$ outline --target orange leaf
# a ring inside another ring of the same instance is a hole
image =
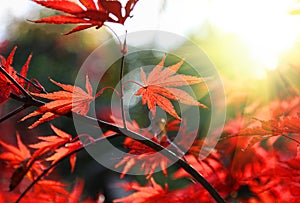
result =
[[[145,72],[141,68],[141,77],[143,82],[145,86],[139,89],[136,94],[138,96],[142,95],[142,103],[143,105],[147,103],[149,109],[152,113],[152,117],[154,117],[156,113],[156,106],[160,107],[174,117],[180,120],[180,118],[176,112],[173,105],[169,100],[175,100],[184,104],[196,106],[203,108],[207,108],[206,106],[197,101],[185,91],[174,87],[185,86],[200,83],[204,81],[197,77],[179,74],[175,74],[184,62],[183,60],[171,66],[167,67],[163,69],[163,65],[166,58],[165,55],[160,62],[149,74],[147,79]]]
[[[59,91],[51,93],[43,94],[35,93],[31,93],[32,95],[52,100],[39,108],[39,109],[26,116],[21,119],[21,122],[31,117],[39,115],[43,115],[41,118],[30,126],[27,128],[31,129],[44,122],[48,121],[66,114],[72,111],[73,112],[78,113],[85,116],[88,112],[90,103],[95,99],[92,95],[92,88],[87,75],[86,75],[86,84],[87,92],[76,86],[62,84],[51,80],[55,84],[63,89],[63,91]]]
[[[47,17],[37,20],[31,22],[38,23],[61,24],[81,24],[65,34],[69,34],[93,27],[99,28],[106,22],[112,22],[122,24],[124,24],[126,20],[130,15],[130,14],[138,0],[128,0],[126,5],[124,14],[122,16],[122,6],[120,2],[115,0],[114,1],[108,0],[99,0],[95,1],[91,0],[80,0],[81,6],[78,1],[78,3],[67,0],[31,0],[37,3],[48,8],[61,11],[70,15],[62,15]]]

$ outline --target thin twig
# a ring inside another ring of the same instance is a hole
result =
[[[22,192],[16,201],[16,203],[19,203],[21,200],[34,185],[40,180],[50,171],[59,164],[73,154],[74,154],[90,146],[95,144],[100,143],[106,139],[111,139],[116,137],[120,135],[117,134],[115,134],[108,136],[99,138],[94,140],[94,141],[87,144],[67,154],[54,163],[52,164],[44,170],[43,171],[43,172],[32,181],[30,185],[28,185],[26,189]]]
[[[23,79],[28,83],[29,83],[34,86],[34,87],[42,92],[42,93],[47,94],[47,92],[43,87],[39,86],[34,82],[23,76],[18,73],[16,73],[18,77],[22,78]]]
[[[126,44],[127,30],[126,33],[123,46],[121,51],[122,53],[121,63],[120,72],[119,80],[120,84],[120,90],[121,96],[120,103],[123,125],[125,129],[127,129],[126,122],[126,118],[124,106],[124,99],[123,82],[124,68],[125,56]]]
[[[299,141],[296,139],[291,137],[286,134],[282,134],[283,138],[284,136],[285,138],[295,142],[299,145],[300,145],[300,141]]]
[[[5,67],[0,66],[0,70],[7,78],[8,79],[23,93],[23,95],[27,97],[28,98],[34,99],[33,98],[20,84],[9,74],[7,72],[4,68]]]
[[[0,123],[6,120],[20,112],[25,109],[29,107],[29,105],[24,104],[20,106],[8,113],[2,117],[0,119]]]
[[[113,33],[114,37],[115,36],[119,43],[120,47],[122,46],[122,43],[119,37],[115,31],[109,26],[106,24],[102,25],[106,27]]]
[[[144,137],[144,136],[131,131],[124,127],[122,127],[97,119],[87,116],[83,116],[79,114],[73,113],[69,113],[64,115],[73,119],[78,119],[83,122],[92,124],[92,125],[96,122],[98,123],[99,127],[103,128],[107,130],[111,130],[120,135],[121,136],[129,137],[149,147],[162,154],[170,160],[173,161],[186,171],[189,174],[207,190],[216,201],[216,202],[221,203],[225,202],[219,194],[201,174],[179,156],[173,152],[169,150],[164,148],[164,147],[148,138]],[[35,106],[41,106],[45,104],[45,103],[37,99],[33,99],[30,103],[30,105]],[[46,172],[42,174],[46,175]],[[38,178],[41,179],[42,177]]]

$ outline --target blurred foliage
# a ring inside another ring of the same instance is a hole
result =
[[[287,98],[295,95],[299,95],[300,79],[299,81],[300,71],[300,62],[299,58],[300,48],[300,37],[296,42],[292,48],[279,59],[279,63],[275,70],[264,70],[266,73],[265,77],[259,78],[255,76],[254,70],[257,70],[257,65],[250,56],[245,45],[236,35],[225,33],[209,24],[207,24],[189,36],[192,40],[204,50],[215,65],[221,76],[225,88],[227,108],[227,119],[231,119],[239,115],[243,115],[251,117],[251,113],[257,108],[264,105],[273,100]]]
[[[98,30],[92,29],[67,36],[63,35],[64,31],[70,29],[70,26],[62,25],[57,26],[34,24],[23,19],[13,19],[7,29],[7,39],[0,43],[0,47],[1,55],[7,57],[9,53],[16,44],[18,47],[14,59],[13,66],[19,71],[30,53],[34,55],[29,66],[28,77],[37,79],[45,88],[48,92],[60,90],[58,87],[50,82],[49,78],[62,83],[69,84],[73,84],[78,71],[90,53],[104,41],[112,36],[103,28]],[[76,168],[74,174],[70,174],[70,166],[67,160],[58,166],[60,172],[58,176],[63,178],[64,182],[68,182],[72,183],[77,175],[86,179],[86,186],[85,193],[95,198],[99,192],[104,190],[109,191],[107,188],[112,177],[117,179],[118,175],[104,168],[84,151],[79,153]],[[25,143],[34,143],[38,140],[32,135],[51,135],[53,133],[47,124],[41,125],[39,129],[27,130],[26,127],[32,120],[20,123],[16,123],[15,119],[19,119],[36,108],[33,107],[22,112],[13,118],[6,121],[0,124],[1,134],[1,140],[9,140],[14,137],[15,130],[20,131],[23,139]],[[60,118],[52,122],[55,126],[62,129],[71,134],[75,135],[75,131],[72,120],[68,118]],[[1,116],[6,114],[21,103],[11,100],[0,107]],[[49,15],[49,13],[42,10],[39,15]],[[10,143],[14,141],[6,141]]]

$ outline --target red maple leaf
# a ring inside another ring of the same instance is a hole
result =
[[[8,165],[15,168],[19,166],[23,161],[29,159],[31,156],[29,149],[23,144],[20,138],[20,136],[17,132],[16,136],[17,138],[17,143],[18,147],[13,146],[5,143],[6,142],[0,141],[0,145],[5,149],[7,151],[0,154],[0,159],[7,161]]]
[[[0,154],[0,159],[6,161],[7,165],[16,169],[11,177],[10,190],[13,190],[22,180],[26,174],[28,178],[32,179],[33,174],[40,174],[41,172],[42,167],[43,167],[41,163],[34,160],[33,160],[30,152],[28,148],[22,142],[20,138],[20,136],[17,132],[16,138],[17,137],[17,147],[7,144],[4,142],[0,141],[0,145],[7,151]]]
[[[71,141],[72,140],[72,136],[57,128],[51,124],[50,125],[51,129],[55,132],[56,135],[50,136],[38,136],[38,139],[42,140],[44,140],[35,144],[32,144],[28,145],[32,148],[37,149],[47,148],[45,149],[54,149],[67,143]]]
[[[198,183],[190,185],[184,188],[168,191],[168,188],[167,184],[164,188],[158,184],[152,179],[150,184],[143,186],[135,182],[122,184],[121,186],[127,191],[135,191],[134,193],[122,198],[115,199],[113,202],[118,203],[116,202],[131,203],[152,203],[156,202],[173,203],[182,203],[182,202],[186,203],[205,202],[205,203],[214,202],[208,192],[204,189],[202,185]]]
[[[125,165],[124,166],[122,173],[120,177],[123,178],[124,176],[132,167],[138,165],[136,164],[141,164],[140,170],[144,170],[145,174],[147,174],[146,178],[148,179],[152,176],[156,169],[156,168],[160,166],[164,175],[167,175],[167,166],[170,161],[166,157],[147,146],[141,143],[130,138],[126,138],[124,142],[124,147],[130,149],[127,155],[125,155],[119,163],[115,165],[115,169],[121,166],[121,165]],[[166,148],[169,144],[170,143],[165,140],[167,139],[162,139],[159,142],[156,138],[152,138],[153,141],[158,143]],[[165,138],[167,137],[162,137]]]
[[[67,143],[62,147],[56,149],[54,154],[46,159],[46,161],[52,161],[52,165],[53,164],[57,162],[62,158],[69,155],[69,154],[78,149],[82,147],[83,146],[79,139],[78,141]],[[74,170],[74,169],[76,161],[76,154],[72,154],[70,157],[71,171],[72,173]]]
[[[65,34],[70,34],[79,31],[93,27],[100,28],[106,22],[111,22],[115,23],[124,24],[126,20],[130,15],[130,14],[138,0],[128,0],[125,7],[125,11],[122,16],[122,6],[120,2],[116,0],[79,0],[80,3],[73,2],[69,0],[31,0],[43,6],[56,10],[61,11],[69,15],[60,15],[42,18],[42,19],[34,21],[32,22],[38,23],[61,24],[81,24]]]
[[[295,115],[297,116],[281,116],[274,119],[269,120],[265,121],[259,120],[260,124],[260,126],[256,126],[247,128],[241,130],[238,135],[241,136],[250,136],[251,139],[249,140],[248,145],[247,147],[252,146],[257,143],[268,138],[278,136],[283,136],[293,141],[296,141],[299,145],[299,141],[295,139],[295,135],[299,136],[300,134],[300,115]]]
[[[53,161],[53,163],[57,162],[59,159],[71,152],[82,146],[81,142],[79,141],[75,141],[79,138],[77,137],[73,139],[71,135],[59,129],[52,125],[51,126],[52,130],[54,131],[56,135],[50,136],[39,136],[38,138],[44,141],[29,145],[32,148],[37,149],[37,150],[33,155],[34,158],[41,156],[49,152],[53,152],[54,150],[54,154],[46,159],[48,161]],[[70,156],[71,171],[75,170],[74,169],[76,158],[76,154]]]
[[[156,202],[160,202],[160,197],[166,194],[167,192],[167,187],[163,189],[160,185],[155,182],[153,178],[150,179],[152,185],[142,186],[135,182],[129,183],[125,183],[121,185],[126,191],[130,191],[135,190],[136,192],[126,197],[116,199],[112,202],[118,203],[116,202],[131,203]]]
[[[273,153],[269,153],[265,155],[267,162],[264,168],[252,175],[253,180],[248,182],[251,192],[257,196],[257,201],[252,202],[260,202],[266,200],[269,202],[298,202],[300,195],[300,183],[299,185],[300,177],[300,170],[299,157],[297,157],[285,160],[281,160],[277,154]]]
[[[86,88],[87,92],[79,87],[71,85],[67,85],[56,82],[52,80],[50,81],[63,89],[63,91],[59,91],[51,93],[43,94],[35,93],[31,93],[32,95],[52,100],[39,108],[39,109],[26,116],[20,120],[23,121],[31,117],[43,114],[41,118],[30,126],[27,128],[31,129],[44,122],[48,121],[66,114],[70,112],[78,113],[85,116],[88,112],[90,103],[96,98],[92,96],[92,87],[89,81],[88,76],[86,76]],[[97,93],[96,97],[100,95]]]
[[[129,152],[124,156],[120,162],[115,165],[115,169],[123,165],[124,167],[120,176],[122,179],[129,170],[140,163],[140,169],[144,171],[145,174],[147,174],[146,178],[148,179],[152,176],[156,169],[159,165],[165,176],[167,173],[167,166],[169,162],[169,159],[157,152],[151,148],[141,143],[130,138],[126,138],[123,144],[125,148],[129,149]],[[164,136],[159,140],[156,135],[153,135],[153,133],[147,130],[141,130],[140,127],[136,121],[131,122],[133,123],[127,123],[126,127],[132,131],[140,134],[165,147],[166,147],[170,144],[167,140],[167,136]],[[118,125],[122,125],[122,120],[111,117],[112,121]],[[103,136],[108,136],[116,133],[112,131],[107,131]]]
[[[13,62],[13,59],[17,46],[15,46],[6,59],[1,55],[0,56],[0,66],[10,75],[23,87],[25,87],[26,82],[22,77],[26,78],[26,73],[27,75],[28,68],[32,55],[30,54],[26,62],[23,66],[20,73],[21,77],[18,76],[17,73],[13,67],[11,66]],[[10,93],[13,93],[17,95],[21,95],[22,94],[20,90],[4,75],[0,72],[0,90],[1,88],[0,95],[0,104],[8,100]]]
[[[153,118],[156,113],[156,106],[160,107],[174,117],[180,120],[180,118],[176,112],[173,105],[170,100],[175,100],[180,102],[184,104],[198,106],[203,108],[207,108],[206,106],[197,101],[191,96],[186,92],[180,89],[174,87],[184,86],[189,85],[195,84],[203,82],[203,80],[197,77],[179,74],[176,73],[183,63],[184,61],[182,60],[176,64],[163,69],[163,65],[166,58],[166,54],[159,64],[149,73],[148,78],[146,78],[146,74],[141,67],[141,77],[143,82],[145,86],[141,87],[136,94],[138,96],[142,95],[142,103],[143,105],[147,103],[149,109],[152,113]]]
[[[57,135],[49,136],[39,136],[38,138],[43,141],[39,142],[35,144],[28,145],[32,148],[37,149],[33,155],[32,154],[32,158],[34,158],[41,157],[45,155],[52,154],[44,160],[49,161],[51,161],[53,165],[63,157],[72,152],[76,150],[82,146],[82,144],[78,139],[78,137],[72,138],[73,137],[69,134],[59,129],[52,125],[50,125],[50,126],[55,133]],[[73,172],[75,166],[76,158],[76,154],[70,155],[71,172]]]
[[[58,181],[48,180],[43,179],[45,180],[41,180],[34,185],[34,190],[32,195],[31,193],[31,196],[35,196],[39,199],[39,203],[41,201],[49,202],[49,200],[52,200],[54,202],[64,202],[68,199],[69,193],[64,187],[67,185]]]

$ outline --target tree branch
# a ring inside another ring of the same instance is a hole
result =
[[[30,185],[28,185],[26,189],[22,192],[16,201],[16,203],[19,203],[21,200],[34,185],[40,180],[50,171],[56,166],[73,154],[77,153],[77,152],[81,151],[86,148],[89,147],[94,144],[100,143],[104,140],[107,139],[111,139],[119,136],[118,134],[114,134],[109,136],[99,138],[94,140],[94,141],[83,146],[67,154],[60,159],[56,162],[48,167],[39,175],[32,181]]]
[[[173,161],[182,168],[188,173],[207,190],[216,201],[216,202],[221,203],[225,202],[220,195],[200,173],[191,166],[179,156],[173,152],[167,149],[155,142],[148,138],[144,137],[144,136],[131,131],[124,127],[122,127],[100,120],[88,116],[84,116],[70,112],[64,116],[70,117],[68,118],[78,119],[83,122],[93,124],[96,122],[98,123],[99,127],[116,132],[118,134],[121,136],[129,137],[149,147],[162,154],[170,160]],[[44,102],[34,98],[30,96],[29,98],[24,98],[24,102],[25,104],[39,107],[45,104]],[[41,176],[33,185],[42,178]],[[44,172],[46,173],[43,173],[44,175],[48,172]],[[75,153],[78,151],[74,152]]]
[[[7,72],[4,68],[5,67],[0,66],[0,70],[2,74],[4,74],[7,78],[8,79],[22,92],[25,97],[32,98],[32,97],[19,83],[9,74]]]
[[[0,119],[0,123],[6,120],[20,112],[25,109],[29,107],[28,105],[24,104],[20,106],[8,113],[2,117]]]
[[[122,54],[121,63],[119,79],[120,85],[120,89],[121,97],[120,101],[122,118],[124,128],[127,129],[126,122],[126,117],[124,109],[124,98],[123,83],[124,67],[125,55],[126,45],[127,47],[126,42],[126,37],[125,35],[124,44],[122,46],[122,51],[121,49]]]
[[[36,83],[31,80],[30,80],[27,78],[23,76],[18,73],[16,73],[18,77],[22,78],[23,79],[28,83],[32,85],[33,87],[41,91],[41,92],[46,94],[47,92],[42,86],[38,86]]]

